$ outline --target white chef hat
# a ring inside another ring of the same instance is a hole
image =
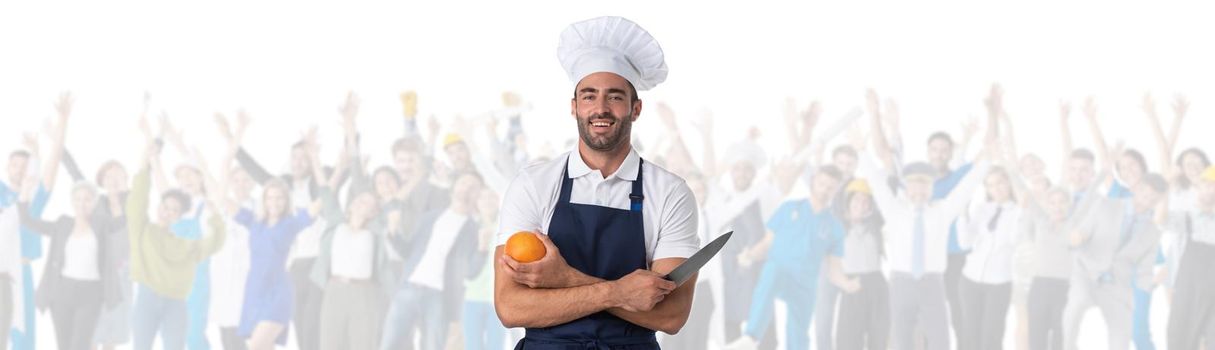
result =
[[[749,140],[744,140],[733,144],[727,152],[726,157],[726,163],[731,166],[740,162],[744,162],[750,165],[757,170],[764,166],[767,162],[766,153],[762,147],[753,141]]]
[[[621,17],[605,16],[582,21],[571,24],[561,34],[558,47],[558,58],[572,82],[577,83],[590,74],[601,72],[610,72],[625,78],[639,91],[649,90],[665,80],[668,73],[663,52],[657,41],[645,30],[630,20]]]

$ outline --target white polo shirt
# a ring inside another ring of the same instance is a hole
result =
[[[631,150],[615,174],[604,175],[589,168],[576,149],[548,161],[532,164],[520,170],[505,192],[500,212],[497,243],[502,246],[513,233],[520,231],[549,232],[549,225],[560,195],[561,175],[568,161],[568,176],[573,179],[570,200],[573,204],[584,204],[629,210],[631,203],[629,196],[638,173],[640,158],[635,150]],[[669,258],[687,258],[697,251],[700,245],[697,229],[698,220],[696,202],[690,189],[683,179],[652,163],[646,161],[641,168],[643,175],[643,219],[647,261]]]

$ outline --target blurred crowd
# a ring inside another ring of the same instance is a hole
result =
[[[1142,104],[1155,144],[1141,149],[1107,142],[1095,99],[1059,105],[1060,140],[1035,129],[1032,142],[1059,142],[1060,173],[1050,176],[1042,156],[1017,151],[1016,118],[1005,113],[1002,88],[993,86],[986,99],[987,117],[967,122],[960,135],[938,132],[925,136],[926,155],[905,154],[900,123],[934,120],[901,120],[897,103],[868,90],[865,105],[837,118],[825,118],[821,104],[786,103],[781,130],[746,130],[728,147],[715,143],[713,118],[680,116],[661,102],[653,110],[664,129],[656,144],[633,143],[645,159],[683,177],[697,199],[701,243],[733,230],[731,242],[699,273],[691,317],[679,333],[659,338],[668,349],[1000,349],[1008,338],[1019,349],[1076,349],[1086,311],[1101,310],[1110,349],[1194,349],[1215,347],[1215,282],[1201,270],[1215,264],[1215,169],[1202,149],[1177,146],[1190,102],[1178,96],[1167,128],[1151,95]],[[213,116],[221,147],[210,149],[188,143],[169,117],[150,118],[146,106],[132,135],[143,139],[137,165],[102,159],[97,169],[81,169],[65,145],[74,97],[66,92],[55,101],[57,116],[45,132],[27,134],[23,148],[9,152],[0,199],[0,349],[50,348],[49,333],[59,349],[132,348],[198,349],[500,349],[512,347],[522,333],[504,328],[494,309],[494,268],[500,197],[521,167],[558,156],[534,153],[521,117],[530,110],[518,94],[504,92],[502,107],[474,116],[424,122],[417,115],[418,94],[403,92],[400,125],[359,125],[360,98],[351,92],[340,105],[341,138],[322,140],[314,127],[293,144],[280,145],[288,164],[266,164],[241,146],[258,140],[245,132],[257,118],[243,112]],[[43,216],[61,168],[73,179],[63,216]],[[362,147],[360,128],[400,128],[399,137],[385,150]],[[1164,293],[1169,309],[1165,334],[1151,334],[1152,294]],[[1095,148],[1072,147],[1072,124],[1083,124]],[[788,149],[764,149],[760,135],[784,133]],[[37,328],[36,314],[49,314],[54,329]],[[336,159],[321,159],[321,144],[339,149]],[[184,161],[166,168],[160,158],[170,151]],[[1158,164],[1148,164],[1143,152],[1157,152]],[[368,158],[386,160],[371,167]],[[31,266],[42,259],[40,274]]]

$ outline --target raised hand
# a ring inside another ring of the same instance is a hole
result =
[[[672,109],[667,103],[663,102],[659,102],[656,107],[659,116],[663,123],[668,129],[672,130],[676,130],[678,126],[678,123],[676,123],[674,111]]]
[[[1060,100],[1059,104],[1060,118],[1065,121],[1069,118],[1071,111],[1071,103],[1065,100]]]
[[[984,101],[989,114],[999,115],[1003,113],[1003,90],[1000,84],[993,84],[991,88],[988,96]]]
[[[55,109],[59,117],[61,123],[65,120],[70,116],[72,110],[72,106],[74,103],[74,99],[70,91],[66,91],[61,93],[58,99],[54,104]]]
[[[344,123],[348,123],[353,124],[359,110],[360,101],[357,95],[353,91],[349,91],[343,104],[339,108],[339,113],[342,115]]]
[[[1190,103],[1184,95],[1179,94],[1175,96],[1175,98],[1172,107],[1177,118],[1180,119],[1185,116],[1188,111]]]
[[[230,144],[234,142],[234,136],[230,125],[226,117],[221,112],[217,112],[213,114],[213,119],[216,124],[217,130],[224,139]]]
[[[1098,107],[1094,97],[1090,96],[1085,99],[1085,103],[1083,107],[1083,112],[1087,118],[1091,120],[1095,120],[1097,115]]]
[[[1152,119],[1157,118],[1156,104],[1154,99],[1150,93],[1145,93],[1143,99],[1142,104],[1142,108],[1146,116]]]

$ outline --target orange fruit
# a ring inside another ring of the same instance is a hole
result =
[[[512,235],[508,240],[503,251],[515,260],[522,263],[527,263],[537,261],[544,257],[546,250],[544,244],[533,232],[521,231]]]

